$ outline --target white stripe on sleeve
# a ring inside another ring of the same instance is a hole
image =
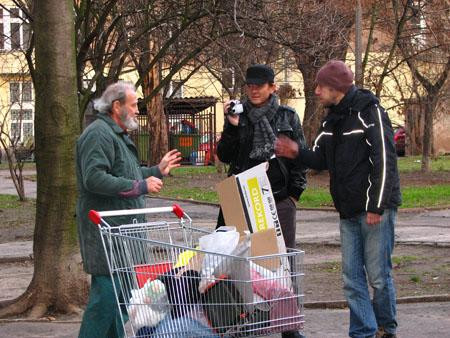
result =
[[[380,191],[377,205],[378,209],[381,205],[383,195],[384,191],[386,176],[386,154],[385,143],[383,127],[381,113],[379,108],[378,105],[375,105],[377,109],[379,122],[380,126],[380,130],[382,145],[382,162],[383,160],[382,169],[382,179]]]
[[[373,123],[368,125],[365,122],[362,118],[360,114],[360,112],[358,112],[358,117],[360,121],[361,121],[363,126],[367,129],[370,127],[373,127],[374,125]]]
[[[348,132],[343,133],[343,135],[347,135],[354,134],[364,133],[365,132],[361,129],[355,129],[357,130],[353,130]]]
[[[314,145],[312,151],[316,151],[315,150],[318,146],[318,142],[323,135],[333,135],[333,133],[325,132],[321,132],[323,133],[319,134],[315,140]]]
[[[368,177],[369,186],[367,190],[366,197],[367,195],[366,206],[366,212],[368,209],[369,202],[370,198],[369,195],[369,191],[372,185],[371,181],[370,180],[370,174]]]

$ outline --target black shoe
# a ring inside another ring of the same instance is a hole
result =
[[[301,333],[297,331],[285,331],[287,332],[282,332],[282,338],[306,338],[306,336]]]

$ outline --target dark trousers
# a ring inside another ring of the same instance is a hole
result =
[[[124,336],[124,331],[119,310],[114,292],[112,280],[110,276],[104,276],[92,275],[91,282],[91,287],[87,306],[83,316],[79,334],[79,338],[120,338]],[[121,309],[126,323],[128,317],[125,309]],[[118,285],[118,278],[116,281],[116,285]]]
[[[282,230],[285,243],[287,248],[295,248],[296,219],[296,206],[291,198],[288,197],[275,203],[276,205],[278,215]],[[222,210],[220,207],[216,228],[226,225],[223,216]]]
[[[295,248],[296,244],[295,240],[296,226],[296,205],[291,198],[288,197],[277,202],[276,201],[276,205],[278,216],[282,230],[285,243],[287,248]],[[300,332],[294,331],[287,331],[282,333],[282,338],[300,338],[304,337]],[[216,228],[220,227],[225,225],[222,210],[220,209]],[[294,269],[292,262],[291,262],[291,268]]]

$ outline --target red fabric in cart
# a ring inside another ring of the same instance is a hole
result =
[[[171,262],[165,262],[149,265],[139,265],[134,267],[139,288],[142,288],[148,280],[152,281],[171,270],[173,265]]]

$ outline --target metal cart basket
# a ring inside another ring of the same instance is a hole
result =
[[[127,337],[222,337],[263,336],[286,331],[302,331],[304,323],[303,296],[301,289],[303,274],[302,269],[303,251],[288,249],[287,253],[251,257],[250,235],[242,235],[236,247],[231,254],[202,250],[199,244],[206,236],[224,235],[193,227],[191,218],[177,205],[168,207],[96,212],[92,209],[89,214],[91,220],[98,226],[106,255],[123,326]],[[228,246],[222,241],[219,246]]]

